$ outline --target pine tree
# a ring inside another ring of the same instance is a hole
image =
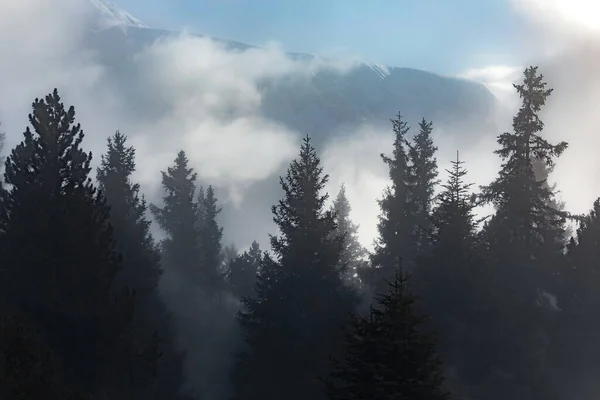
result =
[[[91,392],[106,392],[112,395],[134,395],[143,384],[148,376],[147,367],[132,344],[129,333],[131,316],[133,309],[133,297],[126,291],[116,294],[112,292],[114,278],[121,265],[116,253],[109,219],[109,210],[104,198],[96,189],[89,178],[91,157],[80,148],[84,136],[79,124],[75,124],[75,112],[73,107],[65,109],[56,89],[44,99],[35,99],[29,119],[34,131],[27,127],[23,140],[11,153],[6,162],[5,178],[11,189],[4,193],[5,214],[2,257],[3,263],[0,279],[2,296],[10,307],[19,311],[34,324],[41,338],[56,355],[65,369],[66,384]]]
[[[600,280],[600,199],[596,199],[589,213],[581,219],[575,238],[572,238],[567,251],[567,268],[562,269],[560,277],[562,283],[559,300],[561,320],[553,336],[553,364],[557,371],[556,378],[561,377],[561,386],[565,386],[565,392],[570,387],[578,387],[584,390],[597,385],[590,385],[588,374],[592,371],[596,371],[600,354],[600,345],[597,338],[600,333],[600,322],[597,317],[600,310],[600,295],[597,290]],[[562,385],[568,382],[568,386]]]
[[[392,157],[381,154],[384,163],[388,165],[391,182],[391,186],[387,188],[379,204],[381,211],[378,224],[378,237],[375,244],[375,251],[371,258],[372,268],[367,269],[361,278],[369,284],[374,289],[375,293],[380,293],[386,290],[385,280],[393,279],[395,271],[391,266],[397,265],[400,259],[409,271],[413,268],[416,255],[417,243],[415,224],[415,209],[411,201],[408,157],[406,153],[406,135],[410,129],[399,113],[396,119],[391,120],[395,137],[394,140]]]
[[[514,86],[523,101],[522,106],[513,120],[513,132],[502,133],[498,138],[499,149],[495,151],[503,161],[498,178],[484,189],[484,197],[496,207],[496,222],[506,228],[506,233],[516,245],[513,254],[524,260],[529,260],[535,248],[540,246],[540,241],[546,236],[548,229],[560,232],[564,230],[564,217],[549,206],[555,195],[545,181],[537,181],[532,164],[532,159],[536,159],[551,169],[554,165],[554,158],[560,156],[568,145],[564,142],[554,145],[540,136],[544,126],[538,115],[545,103],[548,96],[552,93],[552,89],[547,89],[542,75],[537,74],[537,67],[531,67],[525,70],[523,84]]]
[[[237,258],[241,255],[236,245],[233,242],[223,247],[222,254],[221,259],[222,257],[222,264],[221,269],[227,273],[228,273],[230,264]]]
[[[132,182],[131,178],[136,169],[134,148],[126,146],[127,137],[117,131],[114,136],[108,139],[106,155],[102,155],[101,164],[96,173],[100,190],[104,193],[111,208],[110,213],[118,250],[122,256],[125,267],[117,275],[117,284],[121,287],[129,287],[136,292],[136,308],[133,321],[134,336],[140,345],[151,346],[154,340],[153,334],[157,333],[160,344],[160,359],[155,360],[157,377],[157,394],[174,398],[183,384],[183,356],[175,347],[175,333],[172,319],[158,291],[158,283],[162,270],[159,250],[150,232],[150,221],[146,218],[147,204],[140,192],[140,184]]]
[[[448,170],[449,178],[446,184],[442,185],[443,190],[437,198],[439,203],[430,217],[433,227],[431,233],[430,240],[440,251],[442,245],[450,249],[458,249],[462,250],[472,248],[476,235],[476,223],[474,211],[476,205],[473,200],[473,195],[470,190],[473,184],[464,182],[464,178],[468,172],[461,166],[465,163],[459,159],[458,151],[456,160],[452,162],[453,168]]]
[[[490,304],[486,296],[480,289],[482,263],[477,252],[477,222],[474,211],[476,206],[471,191],[472,184],[463,181],[467,173],[457,151],[457,158],[452,163],[453,167],[447,171],[449,175],[448,181],[442,186],[443,190],[437,197],[437,205],[433,210],[430,218],[432,228],[430,234],[431,252],[420,258],[414,275],[415,285],[419,290],[423,307],[431,317],[432,326],[440,335],[439,349],[445,360],[458,372],[461,383],[472,382],[477,379],[480,372],[478,359],[485,350],[486,343],[482,335],[482,322],[487,320],[480,314]]]
[[[555,160],[567,147],[567,143],[552,144],[541,136],[544,125],[538,116],[552,90],[547,88],[542,75],[538,74],[538,67],[529,67],[524,72],[524,83],[514,86],[522,101],[522,105],[513,121],[513,132],[502,133],[498,138],[499,149],[495,151],[503,161],[497,178],[488,186],[483,189],[483,198],[495,205],[496,213],[484,227],[482,232],[489,283],[487,289],[502,312],[494,324],[504,333],[489,338],[491,344],[489,353],[498,357],[493,367],[504,374],[504,381],[497,385],[512,391],[498,392],[499,396],[511,397],[526,396],[547,396],[551,390],[545,382],[548,364],[544,358],[547,346],[548,324],[555,312],[545,293],[552,285],[556,269],[563,255],[563,245],[560,239],[564,233],[565,216],[551,207],[554,195],[551,189],[545,182],[536,179],[531,159],[536,159],[552,169]]]
[[[417,314],[414,310],[415,297],[408,291],[406,278],[397,272],[395,280],[389,284],[389,291],[377,298],[378,307],[372,307],[368,317],[354,317],[345,342],[346,355],[340,360],[334,360],[335,369],[330,379],[325,380],[329,400],[338,400],[437,399],[448,399],[449,395],[443,388],[444,380],[441,361],[436,353],[435,342],[432,336],[424,332],[425,318]]]
[[[412,144],[408,144],[409,149],[408,153],[408,157],[410,164],[408,171],[410,187],[411,200],[415,208],[417,230],[416,230],[418,249],[418,253],[425,254],[429,251],[429,246],[430,215],[433,204],[435,187],[439,182],[437,179],[438,173],[437,160],[435,156],[437,149],[433,142],[432,136],[433,124],[423,119],[419,124],[419,132],[414,136]]]
[[[346,267],[346,278],[349,283],[356,285],[359,283],[358,272],[364,266],[367,253],[365,249],[360,243],[358,239],[358,225],[353,223],[350,217],[351,207],[345,191],[345,186],[343,183],[337,196],[332,205],[331,211],[335,218],[336,226],[334,233],[343,238],[343,247],[340,259],[340,265]]]
[[[180,151],[177,155],[173,166],[168,168],[166,172],[162,172],[162,184],[166,194],[164,198],[164,204],[162,208],[151,204],[150,209],[162,229],[167,233],[168,237],[162,243],[163,257],[168,266],[174,268],[185,275],[193,281],[200,282],[202,278],[199,266],[202,257],[198,239],[197,227],[198,205],[195,201],[195,194],[196,188],[195,183],[197,175],[188,165],[188,160],[184,151]]]
[[[224,273],[221,269],[222,261],[222,229],[218,224],[216,219],[222,209],[217,205],[216,195],[212,186],[208,186],[206,191],[201,187],[198,192],[198,203],[197,230],[201,253],[201,258],[200,263],[202,284],[205,291],[213,294],[221,292],[224,288]]]
[[[254,294],[254,290],[259,267],[262,260],[263,253],[260,248],[258,242],[253,241],[249,249],[242,254],[232,260],[229,265],[227,275],[227,281],[232,294],[239,299],[249,298]]]
[[[280,236],[271,236],[271,248],[274,255],[267,254],[262,261],[254,297],[243,300],[244,308],[238,316],[245,335],[247,349],[239,355],[234,374],[235,399],[320,399],[323,391],[315,378],[327,371],[326,354],[337,353],[342,325],[355,303],[353,292],[344,284],[339,269],[339,259],[343,244],[341,238],[332,235],[335,225],[333,215],[323,207],[328,195],[321,193],[329,177],[323,171],[315,149],[307,136],[304,141],[298,158],[291,163],[285,178],[280,178],[285,197],[272,207],[274,220],[280,231]]]

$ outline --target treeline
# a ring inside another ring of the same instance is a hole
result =
[[[200,187],[184,151],[179,152],[172,166],[162,173],[163,200],[160,205],[148,204],[131,176],[135,171],[135,151],[119,131],[109,139],[92,183],[91,155],[82,149],[83,132],[75,120],[74,107],[65,108],[56,90],[43,99],[36,99],[22,140],[6,157],[0,199],[0,399],[187,399],[226,398],[235,400],[466,399],[593,399],[600,387],[600,322],[600,198],[587,216],[572,216],[565,212],[546,179],[568,143],[553,144],[542,137],[544,125],[538,116],[551,92],[536,67],[529,67],[516,90],[523,101],[510,132],[499,135],[496,153],[503,162],[495,180],[478,191],[465,181],[466,170],[458,155],[440,192],[432,122],[422,120],[414,137],[400,114],[392,120],[393,153],[381,157],[389,169],[390,184],[380,200],[378,235],[372,254],[360,246],[344,186],[328,208],[327,176],[308,135],[280,182],[284,195],[271,209],[279,234],[270,236],[270,251],[263,251],[256,242],[240,254],[233,245],[223,246],[217,195],[212,186]],[[225,322],[231,320],[241,332],[241,342],[220,342]],[[150,214],[166,235],[158,244],[150,232]],[[494,214],[478,220],[474,210],[482,204],[493,204]],[[161,284],[171,273],[187,284],[161,290]],[[223,361],[208,356],[213,348],[228,343]],[[569,218],[580,223],[573,238],[566,229]],[[197,346],[200,361],[190,362],[190,342]],[[227,365],[226,379],[214,373],[218,365]]]

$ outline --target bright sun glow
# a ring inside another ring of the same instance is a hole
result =
[[[561,20],[571,25],[575,25],[579,28],[600,32],[600,1],[596,0],[513,0],[520,6],[529,12],[538,15],[547,13],[546,17],[550,17],[553,21]]]

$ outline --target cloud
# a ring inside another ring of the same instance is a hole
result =
[[[7,134],[7,148],[12,147],[21,138],[33,98],[44,96],[57,86],[65,103],[75,105],[78,119],[86,133],[85,147],[94,151],[96,163],[104,149],[106,137],[120,129],[129,136],[130,143],[136,146],[138,157],[138,177],[147,192],[156,192],[159,173],[172,163],[178,150],[184,148],[200,177],[227,191],[231,200],[239,201],[245,189],[254,182],[269,177],[295,155],[298,145],[298,134],[261,115],[262,87],[267,81],[275,85],[279,79],[307,79],[320,69],[327,68],[343,72],[353,67],[353,63],[336,63],[325,60],[292,60],[275,44],[269,43],[261,48],[233,50],[218,42],[184,33],[159,40],[143,48],[134,56],[132,77],[137,97],[149,104],[160,104],[161,112],[139,116],[128,89],[114,82],[113,65],[105,65],[99,54],[89,49],[87,37],[98,24],[107,25],[107,14],[84,0],[7,0],[0,5],[0,86],[4,90],[0,98],[0,117]]]
[[[545,123],[544,136],[555,142],[566,140],[570,147],[557,162],[557,167],[549,179],[557,183],[560,197],[565,201],[568,210],[577,213],[587,212],[591,207],[592,203],[600,194],[600,164],[594,149],[600,146],[599,132],[600,124],[596,106],[600,101],[600,76],[596,73],[600,67],[600,6],[597,2],[582,0],[510,0],[511,4],[524,18],[529,27],[528,35],[522,38],[520,53],[525,55],[518,66],[495,65],[467,70],[460,76],[485,84],[504,105],[505,111],[499,114],[502,130],[510,128],[511,116],[520,104],[511,83],[521,82],[523,69],[530,65],[537,65],[554,91],[542,113],[542,118]]]
[[[515,97],[514,92],[513,83],[518,81],[522,72],[522,68],[518,66],[500,65],[485,66],[487,67],[469,69],[460,74],[459,77],[470,80],[482,83],[492,92],[497,99],[503,103],[508,104],[514,103]]]
[[[547,30],[575,35],[594,33],[600,33],[600,4],[592,0],[511,0],[515,9],[526,14],[537,27],[542,27]]]

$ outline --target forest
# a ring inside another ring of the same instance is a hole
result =
[[[266,249],[256,242],[242,251],[223,243],[223,231],[219,225],[220,203],[213,186],[200,186],[183,148],[160,178],[164,195],[159,205],[147,202],[139,184],[135,182],[136,152],[119,130],[108,139],[97,170],[91,171],[92,154],[85,151],[84,129],[77,123],[74,106],[65,106],[57,90],[33,101],[29,122],[17,146],[4,152],[0,199],[0,399],[222,400],[441,400],[596,399],[600,390],[600,264],[600,198],[585,216],[568,214],[547,179],[568,144],[546,141],[540,113],[553,94],[536,66],[524,69],[521,82],[513,86],[522,101],[509,132],[499,134],[494,156],[503,162],[493,182],[478,188],[466,180],[468,162],[457,152],[446,182],[439,181],[432,121],[423,120],[412,130],[399,112],[391,121],[390,138],[394,152],[380,156],[389,170],[389,187],[380,195],[378,233],[373,252],[361,247],[344,187],[331,195],[324,191],[329,177],[308,134],[280,182],[283,197],[271,207],[275,227]],[[187,287],[172,287],[168,294],[158,289],[172,270],[187,281]],[[475,210],[482,205],[493,205],[493,214],[481,218]],[[163,230],[164,240],[152,237],[152,220]],[[193,343],[199,356],[190,361],[190,349],[181,343]],[[232,341],[226,331],[240,332]],[[213,356],[217,347],[222,348],[220,359]]]

